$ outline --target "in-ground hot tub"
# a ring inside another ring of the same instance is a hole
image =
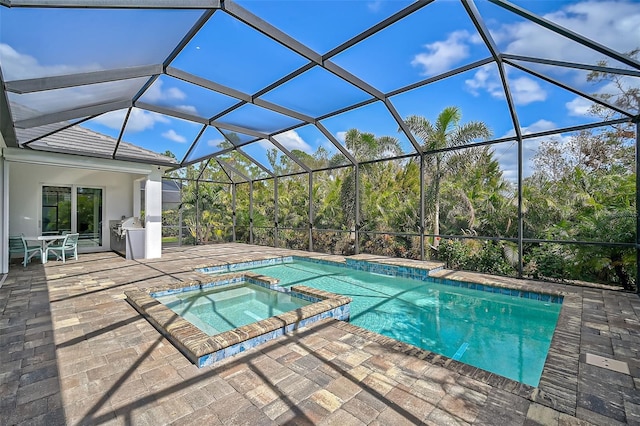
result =
[[[284,288],[278,286],[278,280],[249,272],[234,274],[227,274],[216,277],[214,282],[204,284],[196,283],[178,283],[142,290],[126,290],[127,301],[198,367],[203,367],[257,346],[294,330],[325,318],[335,318],[341,320],[349,320],[351,298],[303,286]],[[213,322],[194,320],[190,321],[177,313],[187,312],[193,307],[203,310],[218,311]],[[248,323],[242,317],[256,317],[263,308],[274,315]],[[283,312],[283,307],[293,309]],[[244,297],[244,301],[232,300]],[[162,304],[163,299],[169,306]]]

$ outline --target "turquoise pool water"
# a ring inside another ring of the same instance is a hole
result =
[[[195,290],[156,297],[156,299],[210,336],[293,310],[312,303],[290,295],[251,284],[243,284],[238,286],[226,287],[221,287],[205,290]]]
[[[351,323],[378,333],[533,386],[537,387],[561,307],[560,303],[552,303],[414,280],[367,273],[341,267],[296,260],[292,263],[254,268],[250,270],[279,279],[281,287],[300,284],[351,297]]]

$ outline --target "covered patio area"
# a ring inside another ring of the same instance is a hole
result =
[[[232,243],[163,249],[162,259],[126,260],[112,252],[84,254],[76,261],[12,265],[0,289],[0,419],[2,424],[149,424],[333,424],[435,424],[637,424],[640,420],[640,363],[638,355],[640,301],[636,295],[601,287],[565,286],[448,270],[439,272],[447,277],[516,288],[535,285],[561,289],[566,295],[540,384],[537,389],[335,320],[327,320],[199,370],[123,299],[126,290],[195,279],[195,267],[289,255],[320,257],[330,255]],[[620,362],[595,366],[586,355],[591,354]],[[623,362],[629,371],[616,371]]]

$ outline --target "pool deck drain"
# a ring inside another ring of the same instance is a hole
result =
[[[559,285],[456,271],[439,270],[438,276],[522,288],[550,289],[567,293],[539,388],[531,390],[467,365],[388,340],[379,344],[380,336],[332,319],[280,338],[213,366],[197,369],[121,298],[124,290],[146,288],[159,281],[164,283],[187,282],[200,276],[193,270],[202,263],[234,263],[276,256],[312,256],[322,260],[323,254],[240,244],[221,244],[164,249],[162,259],[129,261],[113,253],[81,254],[78,260],[12,266],[0,292],[0,423],[58,425],[93,424],[208,424],[213,425],[252,424],[409,424],[610,425],[640,424],[640,334],[639,329],[640,301],[639,296],[609,289]],[[586,353],[627,363],[630,375],[586,363]]]
[[[591,365],[603,368],[628,375],[630,375],[629,365],[626,362],[618,361],[614,359],[604,357],[588,353],[587,353],[585,357],[585,363]]]

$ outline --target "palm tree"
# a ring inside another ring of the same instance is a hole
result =
[[[489,138],[492,133],[485,123],[476,121],[460,124],[461,114],[458,108],[452,106],[444,109],[438,116],[434,123],[421,116],[409,116],[405,121],[412,133],[422,140],[422,150],[428,154],[424,156],[425,167],[430,179],[427,194],[431,207],[431,222],[433,226],[432,233],[437,236],[440,232],[440,183],[447,173],[447,162],[454,157],[465,156],[461,150],[430,153],[431,152],[453,147],[463,146],[479,138]],[[432,245],[437,249],[438,239],[434,238]]]
[[[400,146],[399,141],[395,138],[387,136],[377,137],[373,133],[361,132],[355,128],[347,131],[345,138],[345,143],[346,147],[358,161],[364,161],[377,159],[387,156],[402,155],[402,150]],[[356,194],[355,181],[355,175],[352,173],[347,175],[341,188],[341,203],[344,213],[344,217],[350,220],[349,227],[359,226],[362,224],[355,224],[355,202],[357,196],[362,199],[363,193],[363,188],[361,184],[360,194]],[[382,167],[381,163],[376,164],[367,164],[360,167],[361,175],[373,174]],[[362,206],[360,212],[362,217]]]
[[[347,131],[345,138],[345,144],[347,148],[357,160],[364,161],[378,159],[384,156],[392,156],[402,154],[402,150],[397,139],[389,136],[376,137],[374,134],[360,131],[354,128]]]

